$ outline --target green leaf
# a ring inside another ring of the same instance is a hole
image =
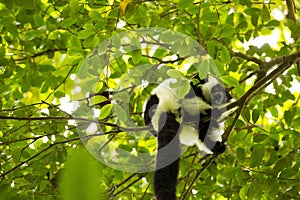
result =
[[[269,138],[269,136],[265,134],[258,134],[254,136],[253,139],[254,142],[258,142],[259,143],[265,140],[265,139]]]
[[[256,109],[255,108],[252,112],[252,120],[254,124],[258,121],[260,115],[260,111],[259,111]]]
[[[173,38],[176,38],[174,34],[174,32],[170,31],[166,31],[160,34],[160,40],[165,43],[171,43],[171,44],[175,42],[177,40]]]
[[[250,165],[248,165],[252,168],[257,166],[260,165],[263,159],[265,153],[265,149],[263,145],[257,144],[259,145],[254,145],[253,148],[252,153],[250,159]]]
[[[244,200],[248,199],[248,194],[249,184],[244,184],[246,185],[243,185],[239,192],[239,195],[242,200]]]
[[[138,153],[143,153],[141,154],[148,153],[149,153],[149,149],[142,146],[138,146],[137,149],[136,149]]]
[[[225,177],[230,179],[235,177],[236,175],[240,170],[239,168],[231,167],[226,167],[222,172]]]
[[[253,31],[254,30],[248,30],[245,35],[246,42],[247,40],[248,42],[251,38]]]
[[[13,21],[10,21],[10,19],[5,18],[1,21],[5,23],[4,25],[8,32],[10,32],[13,36],[18,37],[18,30],[14,24],[13,25]]]
[[[254,27],[256,27],[258,24],[258,15],[257,14],[253,14],[252,16],[251,14],[251,22]]]
[[[277,106],[273,106],[269,107],[269,109],[273,117],[278,117],[278,111],[276,107]]]
[[[19,100],[23,99],[23,95],[20,91],[16,89],[16,90],[13,91],[12,94],[13,95],[15,99]]]
[[[248,189],[248,197],[246,198],[251,199],[261,199],[262,188],[257,186],[258,183],[255,181],[253,182],[251,182]]]
[[[235,30],[233,26],[227,24],[226,23],[222,29],[222,37],[232,37],[235,32]]]
[[[291,123],[294,117],[294,114],[292,113],[293,112],[288,110],[284,112],[284,118],[288,126],[290,126]]]
[[[27,30],[29,31],[24,32],[24,39],[27,40],[33,40],[33,39],[41,37],[42,34],[43,36],[43,31],[41,30]]]
[[[167,73],[170,77],[175,78],[184,78],[185,76],[179,71],[175,69],[171,69],[167,71]]]
[[[244,171],[240,171],[237,175],[236,178],[239,184],[242,185],[246,184],[250,181],[248,180],[251,180],[251,176],[249,175],[249,171],[243,170]]]
[[[86,29],[88,30],[83,30],[78,33],[78,38],[81,39],[85,39],[94,35],[95,35],[95,31],[90,29]]]
[[[274,176],[275,175],[276,175],[282,171],[283,169],[288,168],[290,167],[292,163],[290,159],[288,159],[285,157],[284,157],[279,160],[278,161],[275,165],[273,169]]]
[[[269,159],[265,164],[265,166],[271,166],[272,165],[279,160],[278,155],[278,153],[274,151],[272,151],[270,157],[269,155]]]
[[[252,15],[261,13],[261,10],[259,8],[253,7],[249,7],[251,8],[246,8],[248,9],[244,10],[244,13],[250,16],[252,16]]]
[[[238,26],[237,24],[236,29],[243,29],[248,28],[248,24],[246,18],[242,12],[239,16],[238,21]]]
[[[80,51],[82,47],[80,40],[75,36],[73,34],[69,40],[69,45],[68,45],[70,48],[71,49]]]
[[[113,104],[113,109],[114,113],[119,120],[125,122],[126,122],[128,118],[127,115],[126,111],[118,104]]]
[[[250,7],[252,5],[251,0],[239,0],[239,3],[242,5],[246,5],[244,6]]]
[[[239,147],[236,151],[237,160],[242,163],[244,162],[246,157],[245,156],[245,152],[244,148]]]
[[[37,70],[40,72],[49,72],[57,70],[52,66],[54,65],[46,65],[40,64],[37,66]]]
[[[121,149],[117,149],[117,153],[119,151],[121,154],[123,150],[124,151],[131,152],[132,151],[132,147],[130,145],[126,144],[121,144],[117,147]]]
[[[261,11],[261,17],[263,21],[269,21],[270,19],[270,12],[266,5],[264,4],[263,3],[263,7]]]
[[[183,9],[193,6],[193,1],[195,0],[179,0],[179,2],[177,4],[177,8],[179,9]]]
[[[108,104],[102,107],[100,112],[99,119],[104,119],[110,115],[111,114],[112,106],[111,104]]]
[[[220,52],[220,57],[221,61],[225,64],[229,64],[230,60],[231,59],[230,54],[228,50],[225,46],[222,46]]]
[[[45,93],[48,92],[48,91],[50,87],[49,81],[45,81],[41,89],[41,93]]]
[[[36,26],[39,27],[43,25],[44,25],[44,21],[42,17],[42,14],[41,13],[37,13],[33,15],[33,20]]]
[[[100,20],[102,18],[99,12],[95,10],[91,10],[89,13],[89,16],[94,20]]]
[[[95,95],[97,96],[92,96],[94,97],[90,98],[90,101],[91,105],[99,104],[108,100],[105,96],[99,95]]]
[[[64,19],[61,23],[63,27],[69,27],[76,23],[77,21],[77,19],[73,17],[68,18]]]
[[[210,7],[206,6],[208,7],[203,8],[202,11],[202,20],[204,20],[206,22],[218,22],[218,14],[216,12],[212,12],[210,9]]]
[[[79,5],[80,5],[78,1],[79,0],[71,0],[69,3],[69,5],[71,12],[75,14],[76,13],[80,10]]]
[[[110,39],[112,40],[112,46],[117,49],[119,49],[121,46],[121,41],[119,37],[114,36]]]
[[[282,96],[287,99],[290,100],[294,101],[295,99],[295,95],[293,94],[288,90],[285,90],[281,92]]]
[[[280,24],[280,22],[276,20],[272,20],[265,25],[267,27],[278,27]]]
[[[190,85],[188,80],[183,80],[179,82],[180,84],[178,88],[178,95],[179,99],[183,99],[185,96],[186,95],[187,95],[190,90]]]
[[[158,48],[153,55],[153,57],[157,58],[161,58],[160,59],[168,55],[169,53],[166,49]]]
[[[207,50],[210,56],[214,58],[216,54],[217,50],[218,43],[213,40],[208,41],[206,42],[207,48]]]
[[[292,167],[294,168],[289,168],[285,169],[280,173],[279,178],[287,179],[290,178],[297,177],[299,173],[299,168],[297,167]]]
[[[0,57],[4,57],[6,51],[5,47],[1,46],[0,49]]]
[[[65,96],[65,93],[61,91],[56,91],[54,94],[55,97],[57,98],[61,98]]]
[[[99,39],[97,35],[96,34],[90,37],[85,39],[83,45],[86,47],[94,48],[95,47],[99,44]]]
[[[135,65],[139,64],[141,60],[142,56],[141,50],[140,49],[134,50],[129,53],[132,55],[132,60]]]
[[[229,86],[238,87],[239,85],[238,79],[237,81],[234,77],[233,77],[229,75],[225,75],[221,77],[221,79],[225,84]]]
[[[200,78],[205,79],[203,78],[207,77],[208,74],[212,63],[210,62],[214,62],[208,59],[206,59],[200,62],[201,63],[196,63],[193,65],[197,70],[199,74]]]

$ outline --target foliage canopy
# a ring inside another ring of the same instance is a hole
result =
[[[131,84],[142,85],[142,81],[127,73],[143,75],[154,67],[167,77],[181,78],[197,71],[202,77],[213,71],[218,71],[220,78],[236,100],[233,106],[239,106],[236,112],[227,119],[224,139],[227,143],[227,152],[217,157],[212,155],[201,159],[196,148],[189,148],[182,156],[177,194],[179,199],[298,199],[300,191],[300,107],[299,73],[300,59],[299,37],[300,33],[299,13],[300,3],[292,0],[277,1],[235,0],[231,1],[173,0],[146,1],[138,0],[69,0],[16,0],[10,1],[0,0],[0,162],[0,199],[44,199],[153,199],[152,172],[132,173],[113,169],[99,162],[83,149],[80,137],[90,141],[90,146],[99,143],[123,150],[114,152],[120,154],[125,151],[138,155],[143,154],[155,155],[155,138],[146,134],[143,140],[138,140],[123,127],[129,120],[139,127],[143,125],[141,116],[144,101],[148,98],[153,85],[142,87],[127,96],[123,92],[113,98],[130,106],[110,102],[109,88],[127,89]],[[115,36],[141,27],[163,28],[167,31],[152,39],[170,47],[155,49],[152,45],[152,51],[147,52],[143,42],[135,37],[128,37],[127,46]],[[192,40],[203,47],[213,59],[186,67],[187,57],[195,52],[190,47]],[[94,137],[78,132],[89,128],[85,122],[101,122],[101,134]],[[113,50],[118,56],[104,69],[98,67],[108,65],[106,53]],[[185,39],[172,35],[173,31],[185,35]],[[88,118],[91,113],[87,108],[98,114],[96,118]],[[76,100],[80,109],[76,110],[70,100]],[[181,92],[184,97],[186,82],[183,82]],[[89,77],[98,77],[97,82]],[[87,115],[76,115],[79,111]],[[78,79],[81,87],[76,87]],[[92,54],[94,59],[87,60]],[[103,44],[106,40],[112,44]],[[117,48],[108,49],[110,45]],[[82,66],[87,67],[81,72]]]

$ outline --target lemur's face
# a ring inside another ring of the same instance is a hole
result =
[[[220,85],[218,84],[213,87],[212,87],[210,92],[211,102],[212,105],[221,105],[226,103],[226,101],[227,103],[229,99],[228,96],[229,98],[227,91]]]

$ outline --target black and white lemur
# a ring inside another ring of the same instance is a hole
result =
[[[155,130],[154,133],[157,138],[157,143],[156,168],[154,174],[154,191],[157,200],[176,200],[176,186],[179,167],[179,163],[181,152],[180,143],[189,146],[196,145],[202,153],[210,154],[215,153],[219,154],[225,152],[225,146],[222,142],[222,134],[218,120],[224,110],[216,108],[228,102],[230,96],[216,79],[211,76],[205,80],[201,80],[199,76],[195,76],[190,82],[190,90],[184,98],[180,99],[178,93],[177,79],[171,78],[164,81],[155,88],[151,93],[151,98],[147,101],[144,114],[144,119],[145,125],[149,125]]]

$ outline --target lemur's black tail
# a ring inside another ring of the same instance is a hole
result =
[[[170,113],[162,113],[159,120],[159,131],[157,135],[158,145],[158,149],[156,161],[156,169],[154,173],[154,189],[156,197],[156,200],[176,200],[176,192],[177,178],[179,169],[180,153],[180,146],[178,130],[180,125],[176,120],[174,114]]]

